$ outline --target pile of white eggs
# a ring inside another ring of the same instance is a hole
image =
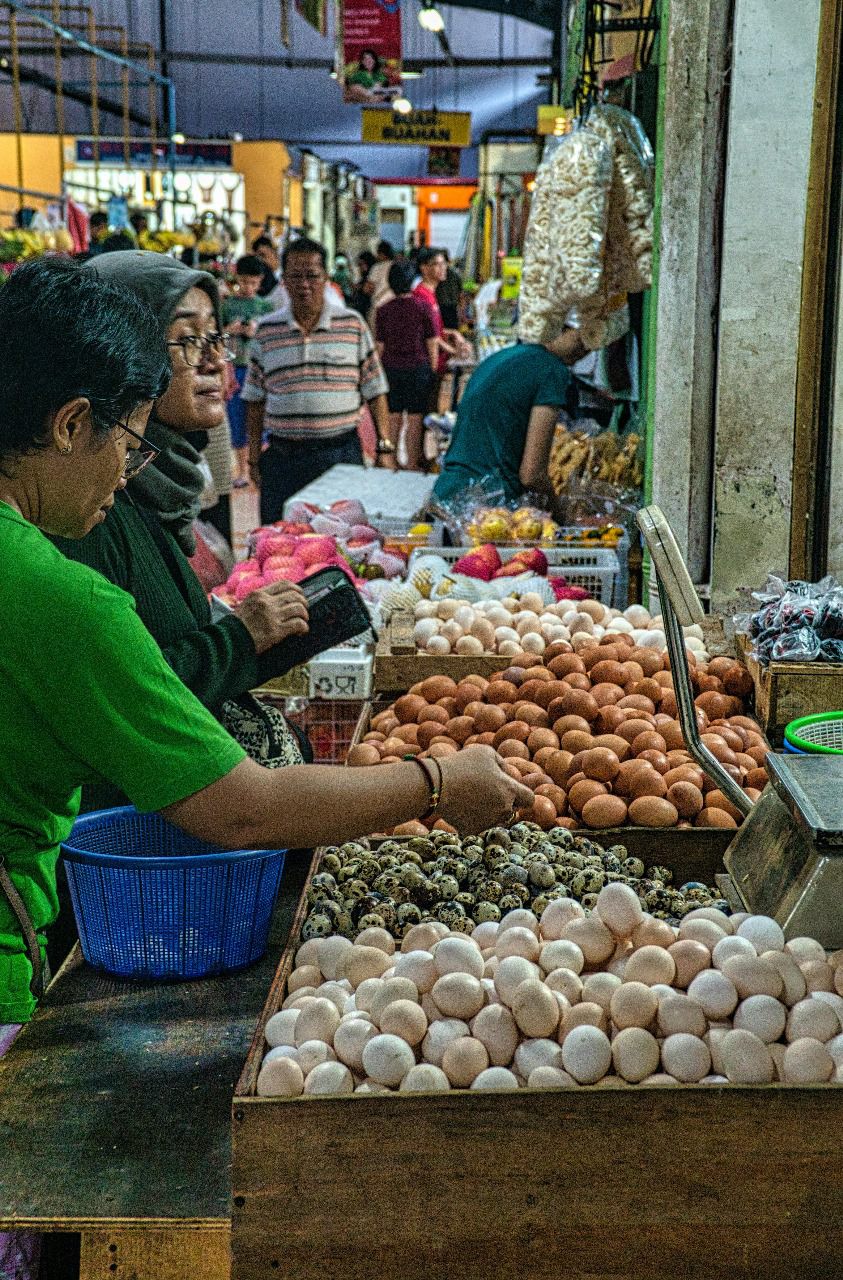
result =
[[[665,652],[666,644],[661,616],[653,617],[644,606],[634,605],[622,612],[592,599],[547,604],[537,592],[529,592],[520,597],[509,596],[501,600],[486,600],[472,604],[453,598],[419,601],[414,608],[414,640],[419,651],[439,656],[455,653],[470,656],[491,653],[510,658],[522,653],[541,655],[549,645],[560,641],[570,644],[576,653],[607,635],[628,635],[635,646]],[[698,661],[708,661],[701,627],[694,625],[684,629],[687,647]]]
[[[480,923],[469,937],[434,921],[411,927],[397,953],[393,938],[383,929],[367,929],[353,942],[338,936],[306,942],[297,953],[283,1008],[269,1019],[265,1031],[268,1047],[256,1084],[259,1096],[280,1096],[436,1092],[458,1089],[489,1090],[569,1088],[606,1082],[616,1085],[843,1083],[843,951],[829,956],[813,938],[787,941],[774,919],[742,913],[730,916],[709,907],[690,912],[677,929],[645,913],[631,888],[616,882],[604,887],[590,916],[572,899],[552,900],[539,920],[528,909],[513,910],[498,923]]]

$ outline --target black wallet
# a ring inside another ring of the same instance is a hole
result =
[[[299,586],[306,598],[309,614],[309,630],[307,634],[290,637],[275,646],[272,651],[280,669],[288,670],[307,661],[325,651],[368,631],[377,639],[369,614],[357,589],[341,569],[329,567],[300,582]]]

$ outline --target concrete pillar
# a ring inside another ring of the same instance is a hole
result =
[[[667,46],[664,70],[664,133],[662,141],[662,182],[653,421],[652,495],[668,515],[695,582],[707,582],[711,527],[710,520],[716,350],[716,318],[719,289],[719,243],[724,155],[722,145],[731,23],[731,0],[671,0],[666,31]]]
[[[834,397],[832,411],[832,474],[828,553],[828,571],[843,580],[843,270],[841,273],[838,301],[838,317],[842,318],[837,327],[837,340]]]
[[[736,0],[723,233],[714,488],[714,530],[711,583],[713,607],[728,608],[741,585],[760,585],[768,570],[786,570],[788,561],[795,402],[804,232],[821,0]]]

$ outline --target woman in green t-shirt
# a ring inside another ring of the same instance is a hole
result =
[[[104,780],[120,788],[141,811],[157,811],[196,837],[230,848],[301,848],[336,843],[417,817],[429,810],[436,785],[435,766],[402,763],[373,770],[310,765],[268,770],[249,758],[174,673],[138,617],[131,597],[97,573],[64,557],[43,534],[80,538],[107,519],[116,495],[155,453],[143,438],[150,409],[169,379],[168,354],[148,308],[131,292],[61,259],[44,259],[22,265],[0,291],[0,659],[0,859],[33,927],[42,960],[46,931],[57,913],[55,861],[79,811],[81,785]],[[438,813],[463,831],[476,831],[505,819],[515,804],[530,804],[532,793],[506,775],[493,751],[479,748],[441,761],[442,785]],[[26,1022],[34,1011],[33,972],[20,923],[6,892],[0,892],[0,1042],[6,1025]]]

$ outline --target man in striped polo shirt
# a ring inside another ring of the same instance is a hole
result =
[[[363,464],[357,428],[362,402],[368,401],[377,428],[379,463],[395,467],[394,449],[389,440],[388,385],[367,325],[355,311],[326,300],[327,258],[323,245],[304,238],[291,242],[282,258],[283,281],[290,295],[290,306],[268,315],[259,323],[242,397],[247,404],[251,476],[261,492],[260,513],[264,524],[281,518],[285,500],[338,463]],[[269,447],[261,452],[263,432],[269,435]]]

